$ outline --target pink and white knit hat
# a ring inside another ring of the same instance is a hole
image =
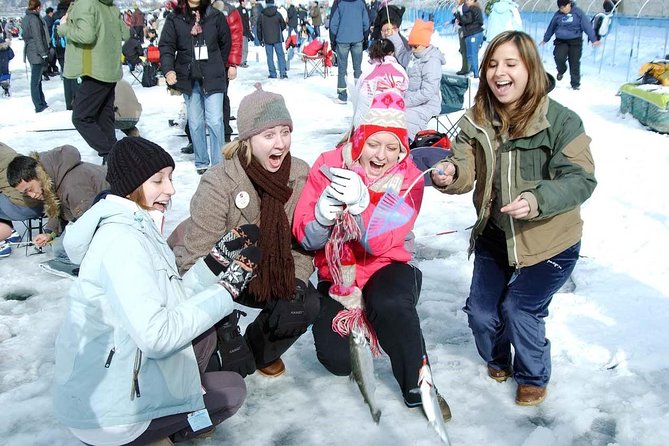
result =
[[[398,90],[387,90],[377,94],[373,97],[370,109],[362,119],[361,123],[353,132],[350,143],[344,148],[344,160],[349,167],[360,158],[365,141],[374,134],[380,132],[389,132],[394,134],[397,138],[401,147],[400,163],[408,154],[409,148],[408,135],[406,127],[405,109],[406,110],[404,99]]]

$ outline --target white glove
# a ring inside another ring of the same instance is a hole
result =
[[[348,169],[334,168],[329,168],[332,175],[331,184],[325,190],[329,195],[343,203],[347,204],[349,212],[353,215],[357,215],[363,212],[369,204],[369,192],[363,181],[358,174]]]
[[[322,193],[317,202],[315,208],[315,218],[322,226],[332,226],[335,222],[337,214],[343,212],[344,204],[338,200],[329,195],[327,187]]]

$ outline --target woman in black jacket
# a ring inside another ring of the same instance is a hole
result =
[[[474,78],[479,78],[479,73],[478,52],[483,42],[483,16],[482,11],[476,0],[465,0],[465,5],[463,8],[463,13],[456,12],[455,15],[461,25],[466,47],[467,58],[470,71],[474,73]]]
[[[231,35],[225,16],[210,5],[210,0],[179,0],[173,12],[167,16],[159,43],[161,67],[167,83],[171,88],[181,91],[185,98],[188,116],[188,123],[192,139],[195,156],[195,166],[199,174],[205,173],[210,164],[214,165],[221,161],[221,147],[224,139],[223,118],[223,99],[227,86],[226,64],[231,46]],[[210,133],[210,153],[207,149],[206,126]]]

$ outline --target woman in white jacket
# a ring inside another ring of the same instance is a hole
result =
[[[68,310],[56,342],[55,387],[54,409],[59,419],[83,442],[95,445],[147,444],[158,441],[162,444],[187,439],[208,431],[238,410],[246,395],[244,380],[233,372],[203,372],[216,346],[214,324],[233,311],[233,300],[249,281],[261,253],[254,243],[251,224],[246,233],[239,228],[227,234],[214,246],[210,255],[198,261],[182,278],[178,273],[174,258],[161,233],[164,213],[174,191],[171,179],[174,163],[170,155],[156,144],[139,137],[128,137],[116,143],[109,155],[107,179],[112,191],[69,227],[64,243],[68,255],[81,265],[78,278],[71,289]]]

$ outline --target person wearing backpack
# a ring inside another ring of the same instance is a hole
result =
[[[557,69],[557,80],[561,81],[567,69],[567,61],[569,65],[570,77],[572,89],[580,90],[580,62],[583,43],[581,34],[586,33],[593,46],[598,46],[600,43],[586,14],[579,8],[572,4],[572,0],[557,0],[558,9],[551,20],[543,38],[539,45],[543,46],[555,34],[553,54]]]

